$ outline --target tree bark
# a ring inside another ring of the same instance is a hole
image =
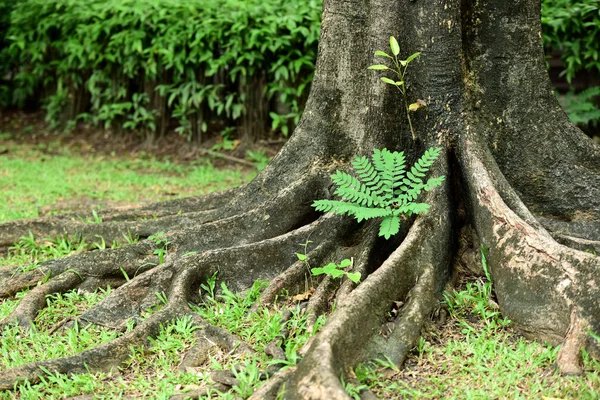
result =
[[[89,364],[100,370],[125,361],[130,344],[140,343],[162,323],[190,312],[187,305],[202,282],[216,271],[232,290],[246,290],[256,278],[273,280],[260,299],[268,305],[283,288],[295,294],[304,286],[304,266],[293,256],[297,245],[309,239],[316,245],[307,252],[313,266],[351,256],[365,279],[357,286],[346,280],[336,292],[337,306],[325,326],[309,343],[298,366],[275,375],[252,398],[272,398],[285,382],[286,398],[321,399],[347,399],[339,379],[360,362],[383,355],[400,364],[419,336],[423,322],[437,304],[450,275],[459,242],[458,233],[466,226],[473,227],[480,245],[488,248],[487,257],[501,311],[528,337],[563,345],[558,363],[565,373],[577,372],[577,355],[582,346],[597,357],[600,350],[587,331],[600,332],[600,258],[592,252],[600,252],[600,149],[570,122],[555,98],[545,67],[541,38],[539,1],[521,0],[410,0],[325,0],[315,78],[303,117],[289,142],[262,173],[248,185],[224,193],[125,210],[105,211],[102,224],[90,225],[71,221],[72,216],[6,223],[0,226],[0,246],[7,246],[31,230],[37,237],[63,234],[102,235],[109,242],[126,231],[145,238],[159,231],[168,231],[169,255],[163,265],[153,266],[155,245],[150,239],[118,249],[93,252],[45,263],[41,270],[17,275],[8,265],[0,270],[2,295],[9,296],[26,287],[33,287],[50,271],[52,279],[33,289],[8,320],[28,325],[44,303],[45,294],[79,287],[91,290],[107,285],[122,285],[101,304],[80,316],[83,321],[119,327],[155,301],[153,292],[165,290],[170,304],[120,339],[73,357],[30,364],[2,373],[0,387],[10,389],[18,378],[37,379],[42,367],[64,373],[81,371]],[[376,237],[376,225],[317,213],[310,206],[313,200],[332,197],[329,175],[336,170],[348,170],[352,156],[371,154],[373,148],[404,150],[411,162],[433,145],[446,149],[431,174],[448,176],[443,186],[429,193],[426,200],[433,206],[428,214],[403,220],[400,234],[388,241]],[[427,107],[412,115],[417,138],[413,140],[400,96],[366,67],[377,62],[372,52],[386,47],[391,34],[399,40],[402,58],[421,50],[421,56],[411,64],[406,80],[410,100],[424,99]],[[326,278],[309,301],[308,310],[316,317],[332,290]],[[392,322],[385,316],[399,300],[405,304]],[[119,281],[121,265],[134,280]]]

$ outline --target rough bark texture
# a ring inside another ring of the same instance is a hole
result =
[[[39,237],[61,234],[103,235],[108,242],[127,231],[145,238],[159,231],[168,231],[169,253],[165,263],[156,267],[155,244],[148,240],[118,249],[98,251],[49,262],[38,271],[15,275],[10,265],[0,269],[1,294],[8,297],[25,287],[33,287],[50,271],[52,279],[32,290],[8,320],[28,325],[44,305],[45,294],[81,287],[90,290],[107,285],[122,285],[102,303],[81,316],[84,321],[118,328],[156,301],[154,291],[165,291],[170,304],[118,340],[69,358],[30,364],[1,373],[0,388],[10,389],[17,378],[37,379],[42,367],[63,372],[107,368],[126,360],[129,345],[143,342],[164,321],[186,314],[199,285],[216,271],[232,290],[246,290],[256,278],[272,279],[261,300],[269,304],[283,287],[293,294],[304,286],[304,266],[293,256],[297,245],[309,239],[316,245],[307,252],[313,266],[351,256],[365,278],[358,286],[346,281],[337,292],[338,306],[325,327],[311,340],[298,366],[276,374],[253,398],[271,398],[285,382],[286,398],[319,399],[347,399],[339,378],[359,362],[383,355],[400,364],[420,334],[421,326],[439,300],[458,247],[458,231],[470,224],[482,245],[489,248],[487,255],[500,308],[528,337],[564,345],[559,358],[564,373],[577,372],[577,354],[582,345],[598,357],[599,350],[587,331],[600,332],[600,258],[585,250],[600,252],[600,149],[570,123],[555,99],[545,68],[540,31],[540,2],[525,0],[415,0],[325,0],[319,55],[315,78],[305,112],[293,136],[272,163],[250,184],[224,193],[132,209],[105,211],[102,225],[88,225],[72,221],[72,216],[6,223],[0,227],[0,246],[6,247],[30,230]],[[373,148],[403,149],[412,161],[430,146],[443,146],[446,150],[432,174],[448,176],[444,185],[429,194],[430,214],[404,220],[400,234],[388,241],[375,237],[375,225],[314,213],[311,201],[331,197],[330,172],[347,168],[352,156],[370,154]],[[390,34],[399,39],[402,57],[421,50],[422,56],[411,65],[407,78],[409,98],[425,100],[427,107],[413,115],[417,139],[413,141],[398,94],[379,82],[379,76],[366,68],[375,62],[373,51],[386,48]],[[325,301],[333,290],[328,279],[323,279],[307,309],[315,315],[327,309]],[[198,320],[203,330],[229,344],[233,339]],[[404,304],[393,322],[384,318],[398,300]],[[133,279],[127,283],[121,278],[121,265]]]

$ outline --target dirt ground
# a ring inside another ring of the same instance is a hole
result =
[[[215,167],[222,167],[232,163],[237,163],[252,168],[252,163],[244,159],[247,150],[260,151],[270,158],[277,154],[285,142],[285,138],[277,137],[272,137],[254,144],[247,144],[234,139],[232,150],[219,150],[220,157],[211,150],[223,140],[219,134],[206,135],[208,139],[201,143],[189,142],[185,137],[172,132],[150,143],[141,136],[131,132],[119,133],[94,127],[83,123],[70,130],[53,130],[45,120],[43,110],[30,113],[21,111],[4,111],[0,109],[0,133],[9,133],[11,142],[24,142],[35,145],[39,144],[58,143],[82,154],[91,153],[108,154],[114,156],[132,157],[141,154],[153,156],[158,159],[163,159],[168,157],[171,161],[183,163],[196,159],[200,156],[207,156],[212,158]],[[0,153],[7,150],[1,146],[6,139],[0,136]]]

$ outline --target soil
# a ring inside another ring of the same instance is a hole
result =
[[[9,133],[11,142],[37,145],[41,144],[60,143],[61,147],[67,147],[81,154],[92,153],[114,155],[125,157],[134,157],[139,155],[152,156],[160,160],[167,158],[183,163],[197,160],[199,156],[208,156],[212,158],[214,167],[224,167],[233,163],[251,168],[251,163],[244,160],[246,150],[262,151],[267,157],[274,157],[285,143],[286,139],[270,134],[265,135],[266,139],[254,144],[244,143],[234,139],[232,150],[221,150],[217,152],[227,158],[208,154],[215,146],[222,142],[222,137],[217,133],[206,135],[208,139],[202,143],[190,142],[184,137],[173,132],[161,137],[150,143],[135,132],[119,133],[80,123],[76,128],[69,130],[52,129],[44,119],[44,111],[27,112],[0,109],[0,133]],[[0,137],[0,154],[6,150],[2,145],[7,139]],[[235,159],[241,160],[236,163]]]

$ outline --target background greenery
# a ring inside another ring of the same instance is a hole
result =
[[[166,132],[173,124],[179,132],[197,140],[211,127],[239,126],[242,135],[253,140],[268,129],[268,123],[287,134],[287,120],[297,121],[313,72],[318,38],[321,3],[316,0],[185,0],[22,0],[16,2],[10,14],[10,26],[6,35],[8,43],[2,50],[3,67],[12,71],[4,87],[0,105],[21,107],[38,105],[40,99],[47,112],[47,120],[56,125],[77,120],[89,121],[107,128],[131,130],[151,136]],[[3,6],[6,14],[11,5],[6,2]]]
[[[109,129],[131,132],[153,138],[173,129],[191,139],[201,141],[211,134],[233,135],[235,127],[237,136],[253,143],[271,131],[287,135],[298,121],[310,86],[316,58],[322,0],[21,0],[0,2],[0,107],[44,107],[48,121],[53,125],[74,125],[76,121],[84,121]],[[542,23],[546,52],[561,55],[564,67],[562,74],[570,82],[579,73],[600,72],[600,0],[542,0]],[[600,111],[595,103],[597,89],[591,96],[573,97],[562,103],[575,122],[586,125],[600,122]]]

